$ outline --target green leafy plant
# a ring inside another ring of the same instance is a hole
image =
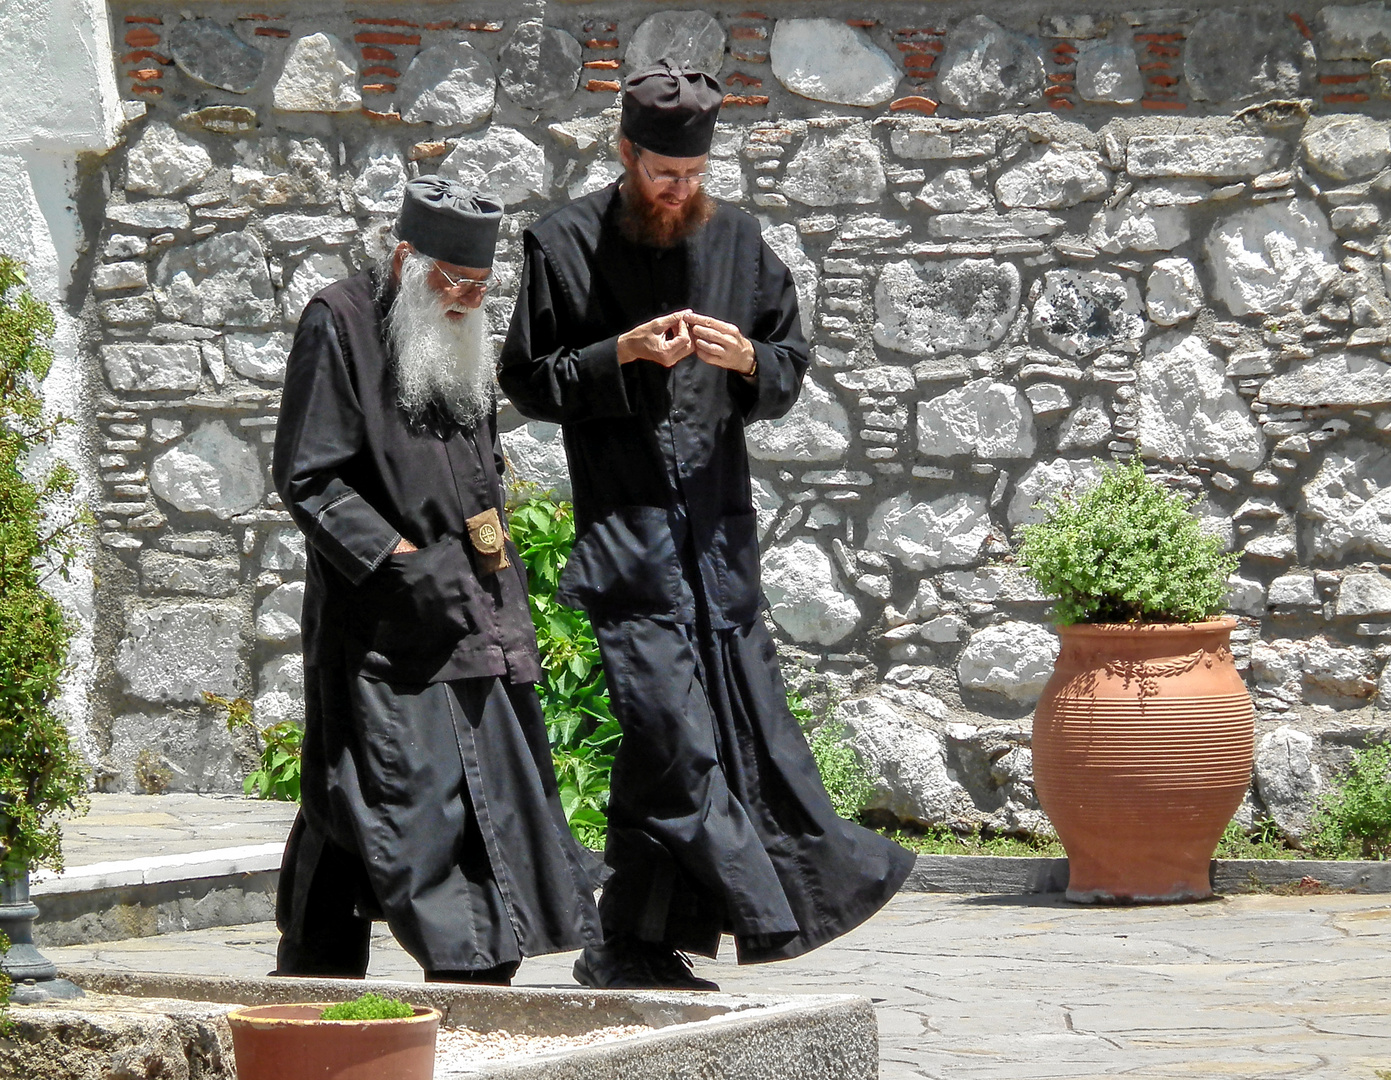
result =
[[[163,764],[158,754],[146,747],[139,752],[134,767],[134,778],[140,790],[147,794],[158,795],[167,793],[173,778],[173,772],[169,767]]]
[[[798,690],[789,687],[787,691],[787,706],[807,736],[810,749],[821,779],[837,815],[853,820],[859,816],[875,791],[874,779],[853,748],[844,741],[845,726],[826,720],[818,725],[815,711]],[[824,712],[830,713],[832,705],[828,702]]]
[[[1278,825],[1272,819],[1263,819],[1249,833],[1234,821],[1229,822],[1218,844],[1215,854],[1215,858],[1234,859],[1286,860],[1306,858],[1308,854],[1289,845]]]
[[[354,1000],[339,1003],[325,1008],[319,1017],[324,1020],[344,1020],[355,1021],[408,1018],[415,1015],[415,1010],[411,1005],[398,999],[381,996],[368,991]]]
[[[1105,467],[1097,484],[1078,495],[1064,490],[1041,505],[1047,517],[1040,523],[1020,527],[1019,560],[1045,593],[1056,598],[1054,616],[1057,623],[1199,622],[1221,611],[1228,589],[1228,578],[1240,562],[1236,555],[1223,552],[1220,539],[1203,532],[1187,498],[1147,476],[1139,457]]]
[[[1391,745],[1381,744],[1354,751],[1348,769],[1333,782],[1322,797],[1310,824],[1308,845],[1317,853],[1326,857],[1358,857],[1370,859],[1391,859]]]
[[[231,699],[206,691],[202,695],[208,704],[225,711],[228,732],[246,727],[256,733],[260,746],[260,768],[251,772],[245,779],[243,785],[245,794],[255,794],[258,798],[295,802],[300,800],[303,727],[294,721],[282,721],[259,729],[255,727],[252,704],[245,698]]]
[[[562,806],[575,838],[590,848],[602,848],[606,836],[609,784],[613,760],[622,733],[610,710],[605,678],[592,626],[584,612],[561,605],[555,597],[561,575],[576,537],[572,506],[547,494],[529,493],[511,510],[508,527],[529,575],[529,606],[538,641],[544,678],[539,691],[550,742]]]
[[[1065,858],[1065,852],[1056,838],[1031,836],[1027,837],[986,832],[978,828],[957,830],[945,825],[937,825],[926,828],[900,828],[884,830],[889,837],[915,853],[939,855],[972,855]]]
[[[71,625],[42,583],[53,573],[66,580],[91,516],[80,513],[63,515],[54,510],[74,490],[75,472],[61,460],[37,469],[35,453],[46,449],[67,419],[45,417],[39,387],[53,360],[46,343],[56,327],[52,312],[29,292],[20,263],[0,255],[0,879],[11,881],[34,867],[62,868],[60,816],[85,810],[86,775],[55,705],[66,669]]]

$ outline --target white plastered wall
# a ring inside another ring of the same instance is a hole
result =
[[[107,150],[115,144],[123,121],[115,73],[105,0],[0,0],[0,37],[7,45],[7,62],[0,70],[0,99],[6,102],[4,123],[0,128],[0,251],[27,262],[31,291],[53,307],[58,326],[52,343],[55,359],[43,389],[50,415],[90,416],[87,367],[81,347],[80,328],[63,303],[84,237],[74,201],[78,156]],[[95,592],[90,548],[65,582],[54,573],[45,582],[78,626],[71,652],[73,667],[60,705],[83,757],[95,761],[89,730]],[[67,425],[48,455],[74,464],[80,474],[76,499],[89,502],[98,487],[83,425]],[[46,462],[36,458],[32,466],[40,471]]]

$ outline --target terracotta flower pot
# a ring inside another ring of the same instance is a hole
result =
[[[1254,708],[1227,644],[1236,619],[1222,618],[1194,624],[1076,625],[1059,627],[1062,650],[1036,709],[1033,732],[1034,776],[1039,803],[1052,821],[1069,858],[1068,899],[1083,902],[1185,901],[1210,897],[1209,865],[1218,840],[1247,791],[1253,762]]]
[[[234,1010],[228,1017],[232,1033],[238,1080],[432,1080],[440,1012],[417,1006],[413,1017],[364,1021],[318,1019],[329,1003],[256,1006]]]

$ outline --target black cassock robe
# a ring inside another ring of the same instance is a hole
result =
[[[370,272],[328,286],[310,301],[299,323],[289,358],[272,469],[283,502],[308,539],[303,631],[306,713],[301,810],[287,847],[278,900],[282,972],[360,974],[365,970],[370,914],[383,914],[396,937],[427,971],[480,970],[536,954],[579,947],[598,936],[591,883],[560,807],[544,724],[533,684],[541,675],[521,562],[508,541],[509,569],[482,574],[464,522],[478,513],[504,507],[494,415],[473,431],[441,424],[433,431],[411,426],[400,408],[381,326],[388,300],[377,300]],[[392,554],[402,536],[421,550]]]
[[[586,609],[594,621],[614,708],[625,734],[613,770],[606,859],[614,871],[599,905],[606,937],[625,933],[714,956],[721,930],[734,934],[741,963],[793,957],[847,931],[878,910],[903,883],[913,859],[902,847],[835,816],[804,738],[787,707],[773,642],[763,622],[757,537],[744,435],[745,423],[784,415],[796,400],[808,359],[790,273],[763,242],[755,219],[722,203],[710,223],[684,243],[667,250],[630,243],[617,228],[620,199],[616,184],[554,212],[526,231],[520,296],[500,362],[500,383],[521,413],[562,424],[576,511],[577,541],[562,577],[560,600]],[[754,382],[690,356],[668,370],[652,362],[617,363],[617,336],[643,321],[685,307],[737,325],[753,343],[758,366]]]

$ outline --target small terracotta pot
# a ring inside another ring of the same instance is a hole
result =
[[[256,1006],[234,1010],[227,1016],[232,1033],[238,1080],[432,1080],[440,1013],[432,1008],[416,1007],[413,1017],[365,1021],[323,1020],[318,1017],[330,1003]]]
[[[1077,625],[1058,627],[1062,649],[1035,711],[1032,746],[1036,792],[1069,857],[1068,899],[1081,902],[1176,902],[1210,897],[1209,866],[1218,841],[1247,790],[1253,762],[1254,708],[1228,646],[1234,618],[1220,618],[1197,624]]]

